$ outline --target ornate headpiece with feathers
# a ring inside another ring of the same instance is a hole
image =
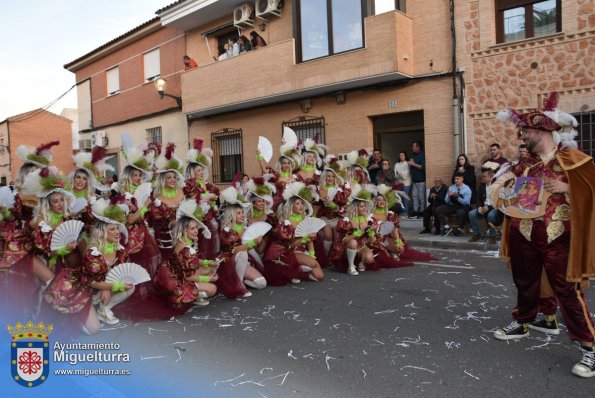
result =
[[[272,195],[276,192],[276,188],[273,184],[269,182],[273,176],[269,174],[266,174],[261,177],[255,177],[251,179],[247,182],[246,186],[249,192],[252,196],[257,197],[263,199],[268,202],[272,203]]]
[[[183,164],[182,160],[175,155],[175,150],[176,146],[172,143],[168,143],[166,147],[165,153],[160,155],[155,161],[155,165],[157,168],[157,173],[163,173],[171,171],[177,174],[179,178],[183,181],[184,179],[183,174]]]
[[[105,162],[112,157],[107,157],[107,149],[98,146],[94,146],[91,152],[80,152],[73,156],[73,158],[76,168],[72,175],[79,169],[81,169],[89,175],[91,179],[90,184],[93,188],[103,190],[109,190],[109,187],[99,183],[98,179],[107,171],[114,171],[114,167]]]
[[[188,151],[186,156],[186,160],[191,163],[199,164],[206,168],[210,166],[212,163],[213,152],[211,148],[203,148],[203,140],[195,138],[193,141],[193,148]]]
[[[250,206],[250,204],[239,192],[235,187],[231,187],[231,186],[220,192],[219,199],[222,206],[230,206],[237,205],[245,208]]]
[[[183,217],[187,217],[192,219],[197,222],[200,229],[202,229],[202,234],[205,238],[210,239],[211,237],[211,233],[202,221],[205,215],[209,209],[209,205],[205,203],[199,203],[195,200],[189,199],[185,199],[180,202],[176,214],[176,220],[179,220]]]
[[[48,167],[53,159],[53,153],[49,150],[54,146],[59,145],[60,141],[52,141],[48,143],[42,144],[35,148],[24,145],[20,145],[16,150],[17,156],[25,163],[30,163],[40,168]]]
[[[63,193],[68,199],[73,199],[74,197],[70,191],[70,185],[56,167],[51,166],[42,168],[28,174],[25,178],[23,185],[23,193],[28,194],[34,194],[41,198],[46,197],[51,194],[57,192]]]

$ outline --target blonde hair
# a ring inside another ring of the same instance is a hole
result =
[[[358,200],[354,200],[348,205],[347,212],[348,216],[350,219],[358,215],[358,208],[360,203],[365,203],[369,213],[372,211],[370,203],[368,202]]]
[[[172,246],[174,246],[180,241],[186,244],[186,241],[182,239],[188,239],[186,232],[186,230],[192,222],[196,222],[195,220],[189,217],[183,216],[178,220],[177,220],[173,229],[172,234]]]
[[[24,182],[25,178],[32,170],[32,169],[36,169],[39,168],[35,165],[31,163],[24,163],[19,169],[17,173],[17,175],[15,179],[15,186],[17,189],[21,187]]]
[[[165,185],[166,178],[167,174],[172,173],[176,176],[177,184],[176,189],[178,189],[182,188],[180,180],[178,174],[172,171],[165,171],[167,172],[162,172],[158,174],[157,180],[154,186],[154,194],[156,197],[161,195],[164,193]]]
[[[104,222],[97,219],[94,224],[90,234],[90,238],[88,246],[89,248],[95,246],[99,251],[103,251],[107,245],[107,238],[109,223]]]
[[[230,206],[226,206],[224,210],[222,215],[221,228],[233,228],[234,225],[237,224],[236,219],[236,213],[238,209],[244,210],[241,206],[237,205],[228,205]]]
[[[129,187],[134,185],[132,179],[133,181],[133,175],[135,171],[140,173],[141,181],[143,180],[144,173],[137,169],[127,164],[123,169],[119,183],[121,193],[130,192]]]
[[[209,176],[208,169],[208,168],[200,164],[196,163],[189,163],[186,168],[185,171],[184,177],[188,179],[195,179],[195,169],[199,167],[203,169],[204,173],[204,178],[202,179],[206,182]]]
[[[34,216],[30,224],[34,227],[38,226],[41,221],[45,222],[49,225],[51,225],[51,218],[50,213],[51,209],[50,202],[50,198],[54,195],[59,194],[63,196],[66,202],[66,206],[63,213],[63,217],[66,217],[70,214],[68,208],[68,199],[63,192],[58,191],[40,198],[34,210]]]
[[[299,200],[304,204],[304,216],[308,216],[307,206],[305,200],[297,196],[293,196],[288,200],[281,206],[279,206],[277,215],[280,222],[282,222],[289,219],[290,215],[293,213],[293,207],[296,201]]]
[[[87,184],[86,188],[87,194],[87,199],[91,198],[94,194],[94,187],[93,187],[91,182],[93,177],[85,170],[81,168],[76,168],[69,178],[69,182],[71,183],[73,192],[74,192],[74,180],[77,174],[79,173],[84,174],[87,178]]]

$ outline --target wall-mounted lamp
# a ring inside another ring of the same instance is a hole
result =
[[[176,100],[178,107],[182,107],[182,98],[178,96],[175,96],[171,94],[165,93],[165,90],[167,82],[165,78],[159,78],[154,81],[154,84],[158,92],[161,99],[163,99],[164,96],[172,98]]]
[[[300,101],[300,106],[303,113],[308,113],[312,106],[311,100],[310,99],[307,99]]]
[[[266,30],[266,23],[260,23],[262,24],[258,25],[260,31],[263,32]]]
[[[337,105],[342,105],[346,103],[346,95],[344,91],[340,91],[335,94],[335,96]]]

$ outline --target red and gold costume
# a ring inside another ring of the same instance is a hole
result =
[[[235,255],[238,253],[233,253],[233,250],[238,246],[242,245],[241,236],[237,231],[229,228],[223,228],[220,234],[221,242],[221,249],[219,257],[223,260],[220,264],[217,272],[219,277],[216,284],[219,290],[228,298],[233,299],[243,296],[247,291],[247,290],[243,282],[239,277],[236,271],[235,262]]]
[[[205,195],[210,193],[219,196],[220,192],[219,188],[212,183],[194,179],[186,179],[183,191],[186,198],[194,199],[198,201]],[[209,204],[210,208],[209,210],[201,221],[206,225],[210,232],[212,237],[216,237],[218,233],[216,225],[216,220],[218,216],[216,200],[212,200]],[[203,239],[199,239],[199,249],[207,258],[211,259],[215,258],[217,254],[216,239]]]
[[[177,207],[170,207],[163,203],[159,206],[156,206],[153,201],[153,204],[150,208],[150,216],[152,221],[151,224],[154,230],[154,237],[160,252],[162,261],[167,261],[173,249],[171,233],[174,222],[175,224]]]
[[[308,279],[308,273],[301,271],[295,253],[300,252],[307,253],[307,249],[304,244],[291,247],[296,239],[294,235],[295,229],[289,221],[285,221],[278,225],[276,233],[271,236],[271,242],[265,254],[263,262],[264,264],[264,270],[263,274],[269,285],[276,286],[281,286],[289,283],[294,279]]]
[[[196,284],[186,279],[194,274],[202,265],[199,253],[193,248],[186,246],[177,253],[173,252],[167,261],[160,266],[155,277],[154,284],[156,291],[164,297],[170,305],[178,308],[190,305],[199,298],[199,293]]]

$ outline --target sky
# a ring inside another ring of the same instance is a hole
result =
[[[64,93],[75,84],[75,75],[62,66],[156,16],[155,11],[174,2],[173,0],[30,0],[28,1],[4,1],[0,9],[2,13],[2,22],[0,26],[0,111],[0,122],[8,117],[39,108],[48,104]],[[59,114],[63,108],[76,108],[76,91],[74,88],[70,93],[48,110]]]

